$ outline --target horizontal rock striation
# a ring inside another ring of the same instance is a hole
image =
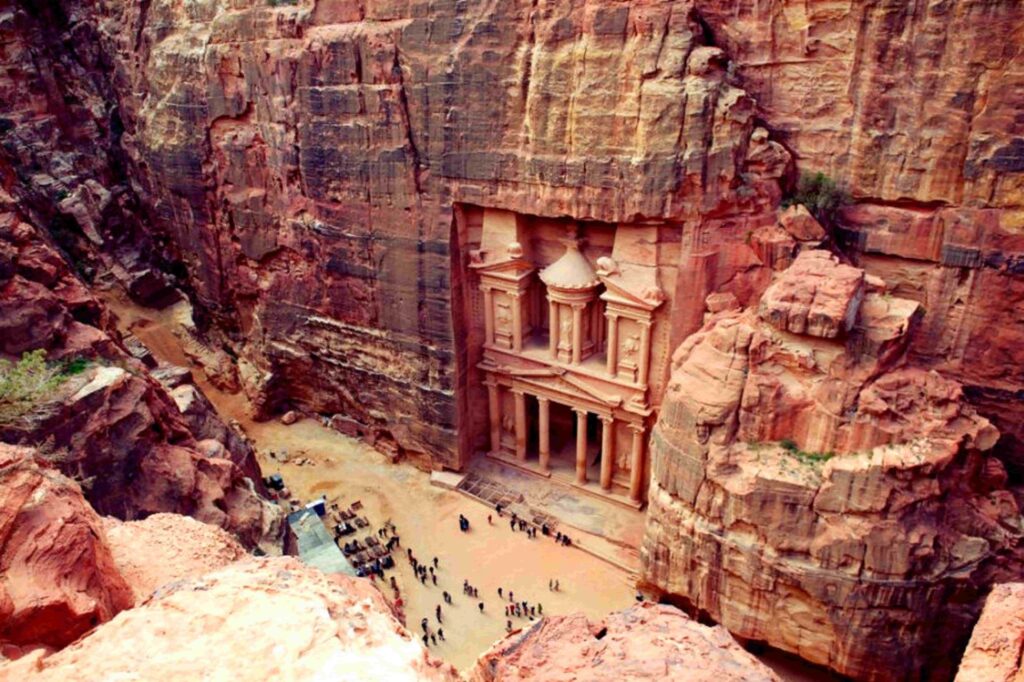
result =
[[[663,409],[652,437],[652,481],[647,529],[642,550],[642,581],[655,591],[710,617],[738,636],[765,642],[859,679],[945,679],[951,675],[988,586],[1020,572],[1021,516],[1000,460],[989,454],[999,434],[966,403],[960,386],[936,373],[909,365],[904,358],[921,318],[916,304],[867,290],[848,331],[825,339],[816,330],[845,330],[852,269],[819,252],[805,252],[767,289],[758,312],[734,309],[717,313],[677,350]],[[834,305],[818,305],[822,291],[843,292]],[[794,317],[810,320],[819,311],[817,325],[799,325],[803,333],[792,333]]]

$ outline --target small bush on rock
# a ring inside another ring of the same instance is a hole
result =
[[[823,225],[827,227],[834,225],[836,214],[841,207],[849,202],[849,198],[847,194],[834,180],[823,173],[819,172],[814,174],[802,173],[793,196],[787,199],[782,204],[787,207],[796,204],[803,204],[814,217]]]
[[[56,389],[65,379],[60,367],[47,363],[43,349],[24,353],[16,363],[0,358],[0,427],[11,427],[23,425],[27,421],[45,411],[45,405]]]

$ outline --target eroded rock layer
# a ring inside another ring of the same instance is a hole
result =
[[[38,399],[39,404],[21,418],[0,424],[0,438],[11,443],[43,444],[64,473],[81,481],[90,504],[100,513],[128,520],[159,512],[183,513],[225,528],[250,547],[264,541],[273,552],[280,536],[280,511],[258,495],[259,471],[251,446],[225,426],[206,401],[195,397],[182,408],[149,373],[145,365],[131,356],[118,335],[109,312],[70,268],[57,246],[13,207],[13,198],[0,188],[0,354],[15,357],[28,350],[43,350],[49,363],[78,363],[80,372],[62,376],[58,385]],[[219,436],[225,440],[212,458],[201,452],[188,422],[202,427],[200,437]],[[0,179],[15,179],[4,175],[6,168],[0,163]]]
[[[202,577],[174,582],[142,605],[126,611],[76,643],[52,655],[35,652],[0,668],[0,680],[108,680],[114,678],[155,679],[211,679],[264,680],[272,678],[303,680],[319,679],[450,680],[460,679],[452,667],[436,659],[396,621],[377,589],[365,580],[337,576],[329,578],[289,557],[238,562]]]
[[[740,647],[724,628],[700,625],[673,607],[655,605],[648,602],[610,615],[600,622],[591,622],[582,614],[544,618],[524,631],[512,633],[483,654],[469,675],[471,682],[515,682],[533,680],[549,682],[647,680],[679,678],[699,682],[773,682],[779,680],[773,672]]]
[[[1021,516],[1000,461],[988,453],[999,437],[995,428],[966,404],[960,386],[935,372],[909,366],[903,358],[921,317],[916,303],[874,292],[861,273],[823,251],[803,252],[764,294],[758,310],[729,310],[711,315],[703,329],[685,342],[674,355],[672,378],[652,441],[652,477],[648,525],[642,553],[643,580],[654,589],[709,616],[740,637],[761,640],[860,679],[941,678],[949,677],[989,584],[1020,573]]]

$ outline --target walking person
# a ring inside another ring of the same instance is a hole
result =
[[[497,590],[497,592],[499,596],[499,598],[503,599],[503,588],[501,587],[500,586]]]
[[[437,632],[437,635],[440,640],[444,641],[445,639],[443,631],[443,629],[439,628]]]
[[[483,602],[479,602],[478,606],[479,608],[479,610],[482,614],[484,611],[484,604]]]

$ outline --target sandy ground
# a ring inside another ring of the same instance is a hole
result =
[[[141,308],[113,292],[105,299],[120,319],[120,328],[134,332],[158,359],[191,368],[199,385],[226,419],[237,419],[259,450],[263,474],[280,473],[298,500],[309,500],[323,495],[344,507],[359,499],[364,505],[362,513],[375,529],[388,520],[396,525],[402,548],[395,552],[397,570],[386,573],[397,577],[409,631],[422,636],[421,618],[428,617],[433,634],[442,627],[446,639],[429,646],[437,655],[465,671],[479,655],[506,632],[504,609],[510,589],[518,600],[542,605],[545,616],[581,612],[596,621],[611,611],[626,607],[636,598],[632,573],[578,549],[558,546],[549,538],[528,539],[524,532],[511,532],[507,518],[499,519],[490,508],[460,493],[430,486],[429,475],[408,464],[393,464],[372,448],[307,418],[288,427],[276,421],[257,423],[249,419],[246,397],[217,390],[187,358],[173,332],[178,324],[173,307],[160,311]],[[563,506],[562,512],[577,519],[588,515],[594,520],[573,525],[592,534],[618,535],[619,557],[632,565],[642,529],[642,515],[632,513],[594,514],[600,503],[567,500],[562,493],[533,492],[537,502]],[[835,679],[805,664],[774,651],[758,657],[788,682]],[[419,560],[429,562],[439,557],[438,586],[417,581],[404,552],[410,547]],[[479,600],[464,596],[462,586],[466,579],[479,590]],[[467,516],[472,524],[469,533],[459,531],[458,514]],[[529,626],[529,619],[512,617],[513,628]],[[557,578],[561,584],[558,593],[548,590],[548,581]],[[518,488],[523,484],[514,474],[503,482]],[[287,452],[289,462],[282,463],[268,454]],[[455,603],[445,606],[441,595],[446,589]],[[442,623],[438,624],[434,608],[442,604]],[[383,586],[385,596],[392,598],[391,588]],[[505,590],[505,600],[498,597],[497,588]],[[295,463],[308,458],[310,464]]]

